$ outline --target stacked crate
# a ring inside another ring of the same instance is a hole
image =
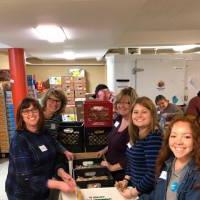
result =
[[[9,151],[9,141],[7,125],[7,121],[5,113],[6,113],[6,108],[4,98],[5,100],[4,96],[4,92],[2,88],[0,90],[0,153],[8,153]]]
[[[85,148],[86,152],[97,151],[101,150],[102,149],[106,146],[108,145],[108,135],[110,132],[112,128],[113,104],[107,101],[87,100],[84,104],[84,116],[85,136]]]
[[[74,87],[74,84],[73,77],[69,76],[62,76],[61,78],[61,82],[62,90],[64,91],[67,98],[67,105],[75,105]]]
[[[12,92],[10,91],[5,91],[5,98],[6,108],[7,124],[9,137],[10,141],[13,137],[15,133],[16,125],[15,123],[14,108],[12,96]]]
[[[84,77],[74,77],[74,86],[75,94],[75,98],[85,98],[86,92],[86,78]]]

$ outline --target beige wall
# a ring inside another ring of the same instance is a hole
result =
[[[68,72],[70,68],[78,68],[85,69],[86,73],[87,81],[87,88],[88,92],[94,92],[96,85],[100,83],[105,83],[105,85],[107,81],[106,78],[106,68],[104,63],[102,61],[102,63],[91,61],[85,61],[80,63],[80,62],[76,65],[75,66],[76,60],[71,67],[69,64],[66,64],[66,67],[63,63],[61,66],[57,65],[52,65],[52,63],[57,63],[57,61],[53,61],[48,67],[48,64],[44,65],[34,65],[36,66],[31,65],[26,66],[26,74],[35,74],[37,80],[45,81],[46,80],[51,76],[61,76],[68,75]],[[0,56],[0,69],[9,69],[9,65],[8,54],[1,51]],[[75,67],[78,66],[80,67]]]
[[[86,73],[87,81],[87,92],[94,92],[96,85],[100,83],[105,83],[106,85],[106,69],[105,65],[95,66],[90,65],[88,67],[86,63],[85,65],[77,67],[75,66],[32,66],[27,66],[26,69],[26,73],[29,74],[33,74],[36,76],[36,80],[40,80],[43,81],[47,80],[50,76],[63,76],[68,75],[68,73],[69,69],[76,68],[78,68],[85,69]]]
[[[7,53],[0,53],[0,69],[9,69],[9,62]]]

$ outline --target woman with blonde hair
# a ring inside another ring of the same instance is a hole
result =
[[[124,169],[126,165],[126,160],[125,156],[126,146],[129,140],[128,129],[129,121],[129,117],[132,105],[133,105],[137,97],[137,95],[134,89],[130,87],[122,89],[116,97],[115,103],[116,107],[116,111],[118,112],[118,117],[115,119],[112,131],[109,135],[108,142],[108,146],[106,147],[102,150],[98,152],[98,155],[101,156],[105,155],[105,159],[106,160],[102,161],[101,165],[107,167],[111,172],[113,176],[116,181],[123,179],[124,175]]]
[[[136,101],[132,108],[130,121],[129,128],[130,142],[127,148],[126,154],[127,158],[127,162],[126,175],[124,176],[124,180],[116,183],[116,186],[124,197],[128,199],[138,196],[144,193],[150,193],[153,189],[155,181],[155,165],[157,156],[161,146],[162,140],[162,134],[157,121],[157,114],[156,109],[153,102],[149,98],[145,97],[139,97]],[[128,187],[129,183],[132,187]]]

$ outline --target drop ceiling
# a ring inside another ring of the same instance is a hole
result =
[[[65,51],[74,51],[78,59],[100,59],[107,53],[118,51],[124,53],[127,48],[129,53],[137,52],[137,48],[143,46],[160,46],[195,44],[200,44],[200,0],[0,0],[0,48],[5,51],[8,48],[24,48],[27,57],[48,60],[58,59],[58,55],[62,54]],[[62,43],[53,44],[36,38],[31,29],[40,24],[56,24],[62,27],[69,35],[69,39]],[[156,53],[163,51],[167,53],[174,53],[171,49],[160,50],[156,48]],[[155,53],[155,49],[153,47],[152,50],[146,50],[146,52]]]

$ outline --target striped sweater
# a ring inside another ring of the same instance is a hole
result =
[[[131,184],[141,193],[149,193],[153,189],[155,182],[155,162],[157,158],[162,142],[162,136],[161,131],[157,130],[154,132],[149,133],[147,137],[143,139],[139,140],[129,148],[128,146],[126,153],[126,154],[128,162],[127,165],[126,174],[130,176],[131,178]]]

